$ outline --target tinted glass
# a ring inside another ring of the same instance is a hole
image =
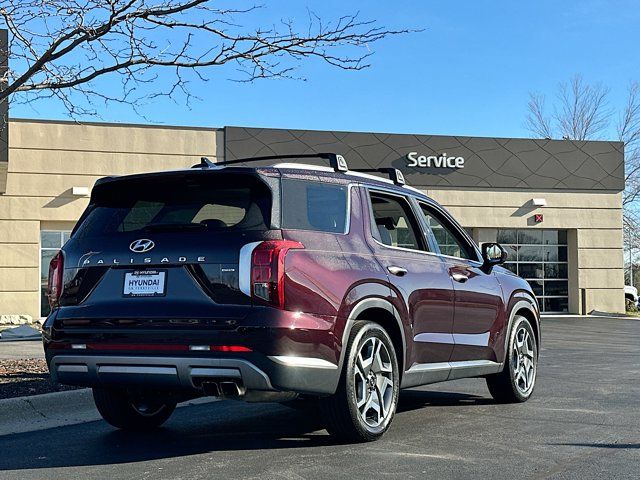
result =
[[[507,263],[503,264],[503,266],[512,272],[516,274],[518,274],[518,264],[516,263]]]
[[[75,233],[79,237],[98,236],[128,232],[145,232],[181,229],[210,231],[233,230],[238,231],[265,230],[269,224],[271,204],[271,194],[267,186],[255,178],[245,175],[201,174],[195,175],[156,177],[151,176],[142,179],[124,180],[96,187],[90,211]]]
[[[540,280],[529,280],[528,282],[532,288],[533,291],[536,296],[542,296],[543,294],[543,282]]]
[[[568,296],[568,283],[565,279],[564,281],[560,280],[559,281],[553,280],[546,280],[545,285],[544,296]]]
[[[549,312],[568,312],[568,298],[544,298],[544,311]]]
[[[385,195],[374,192],[371,192],[370,197],[373,210],[373,219],[375,224],[373,228],[374,236],[382,243],[389,246],[420,250],[424,249],[419,241],[417,223],[414,217],[409,204],[406,200],[398,197]]]
[[[568,278],[568,271],[567,273],[568,268],[567,264],[559,263],[549,263],[544,265],[545,271],[545,278],[553,278],[564,279]]]
[[[549,246],[545,246],[543,251],[544,253],[544,261],[555,262],[559,261],[566,262],[567,260],[567,247]]]
[[[59,249],[62,245],[61,241],[62,237],[62,232],[58,231],[41,231],[41,248],[54,248]]]
[[[530,230],[517,230],[518,240],[518,244],[533,244],[535,245],[542,244],[543,233],[542,230]]]
[[[551,245],[567,245],[567,230],[543,230],[543,243]]]
[[[507,261],[516,261],[517,259],[517,247],[515,246],[502,244],[502,246],[505,250],[507,253]]]
[[[425,220],[432,232],[441,254],[466,259],[477,259],[473,249],[462,237],[446,220],[437,217],[439,216],[426,205],[420,204],[421,209]]]
[[[517,230],[513,229],[503,229],[498,231],[497,236],[497,242],[501,244],[517,244]]]
[[[532,246],[523,246],[518,248],[518,261],[543,261],[543,254],[542,247]]]
[[[567,310],[568,301],[566,297],[568,296],[567,230],[550,230],[549,229],[502,229],[497,231],[497,239],[508,252],[508,262],[505,267],[527,280],[538,298],[543,311],[563,312]]]
[[[296,180],[284,179],[282,183],[282,208],[283,228],[310,230],[337,233],[345,233],[347,218],[347,197],[348,191],[347,186],[326,184]]]
[[[538,263],[519,263],[519,276],[526,279],[540,279],[544,278],[544,273],[543,266]]]

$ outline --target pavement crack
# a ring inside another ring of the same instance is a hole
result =
[[[26,398],[23,400],[38,414],[45,419],[47,419],[47,416],[42,412],[35,407],[30,399]]]

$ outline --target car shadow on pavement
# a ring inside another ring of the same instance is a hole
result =
[[[428,407],[441,407],[462,406],[485,405],[497,403],[489,396],[484,397],[476,395],[452,392],[414,390],[406,390],[401,392],[397,411],[400,413]]]
[[[206,453],[276,449],[289,449],[320,446],[339,445],[338,441],[326,433],[317,410],[294,409],[275,404],[248,404],[230,401],[222,401],[178,409],[164,427],[152,432],[128,432],[116,430],[101,421],[0,437],[0,471],[118,464],[184,457]],[[402,392],[398,412],[405,412],[429,406],[452,406],[485,403],[487,399],[470,395],[441,392],[415,391]]]
[[[552,444],[558,446],[565,446],[588,447],[592,448],[615,449],[640,449],[640,443],[562,443],[560,444]]]

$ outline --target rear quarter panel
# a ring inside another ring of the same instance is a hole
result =
[[[285,286],[286,310],[314,315],[333,320],[330,336],[338,361],[342,350],[343,336],[349,316],[358,302],[365,298],[377,297],[388,299],[391,293],[386,273],[375,258],[364,239],[364,213],[358,187],[351,187],[349,194],[351,203],[349,229],[347,234],[338,234],[299,230],[283,230],[283,238],[303,243],[305,249],[289,250],[285,262]]]

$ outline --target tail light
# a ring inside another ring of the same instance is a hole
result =
[[[251,292],[253,297],[265,302],[278,308],[284,308],[285,301],[284,288],[284,265],[286,253],[291,249],[303,249],[305,246],[298,242],[285,240],[277,240],[275,241],[265,241],[259,244],[252,252],[251,271]]]
[[[64,261],[64,259],[62,251],[58,251],[51,261],[49,266],[48,285],[47,295],[49,303],[52,308],[56,305],[62,292]]]

